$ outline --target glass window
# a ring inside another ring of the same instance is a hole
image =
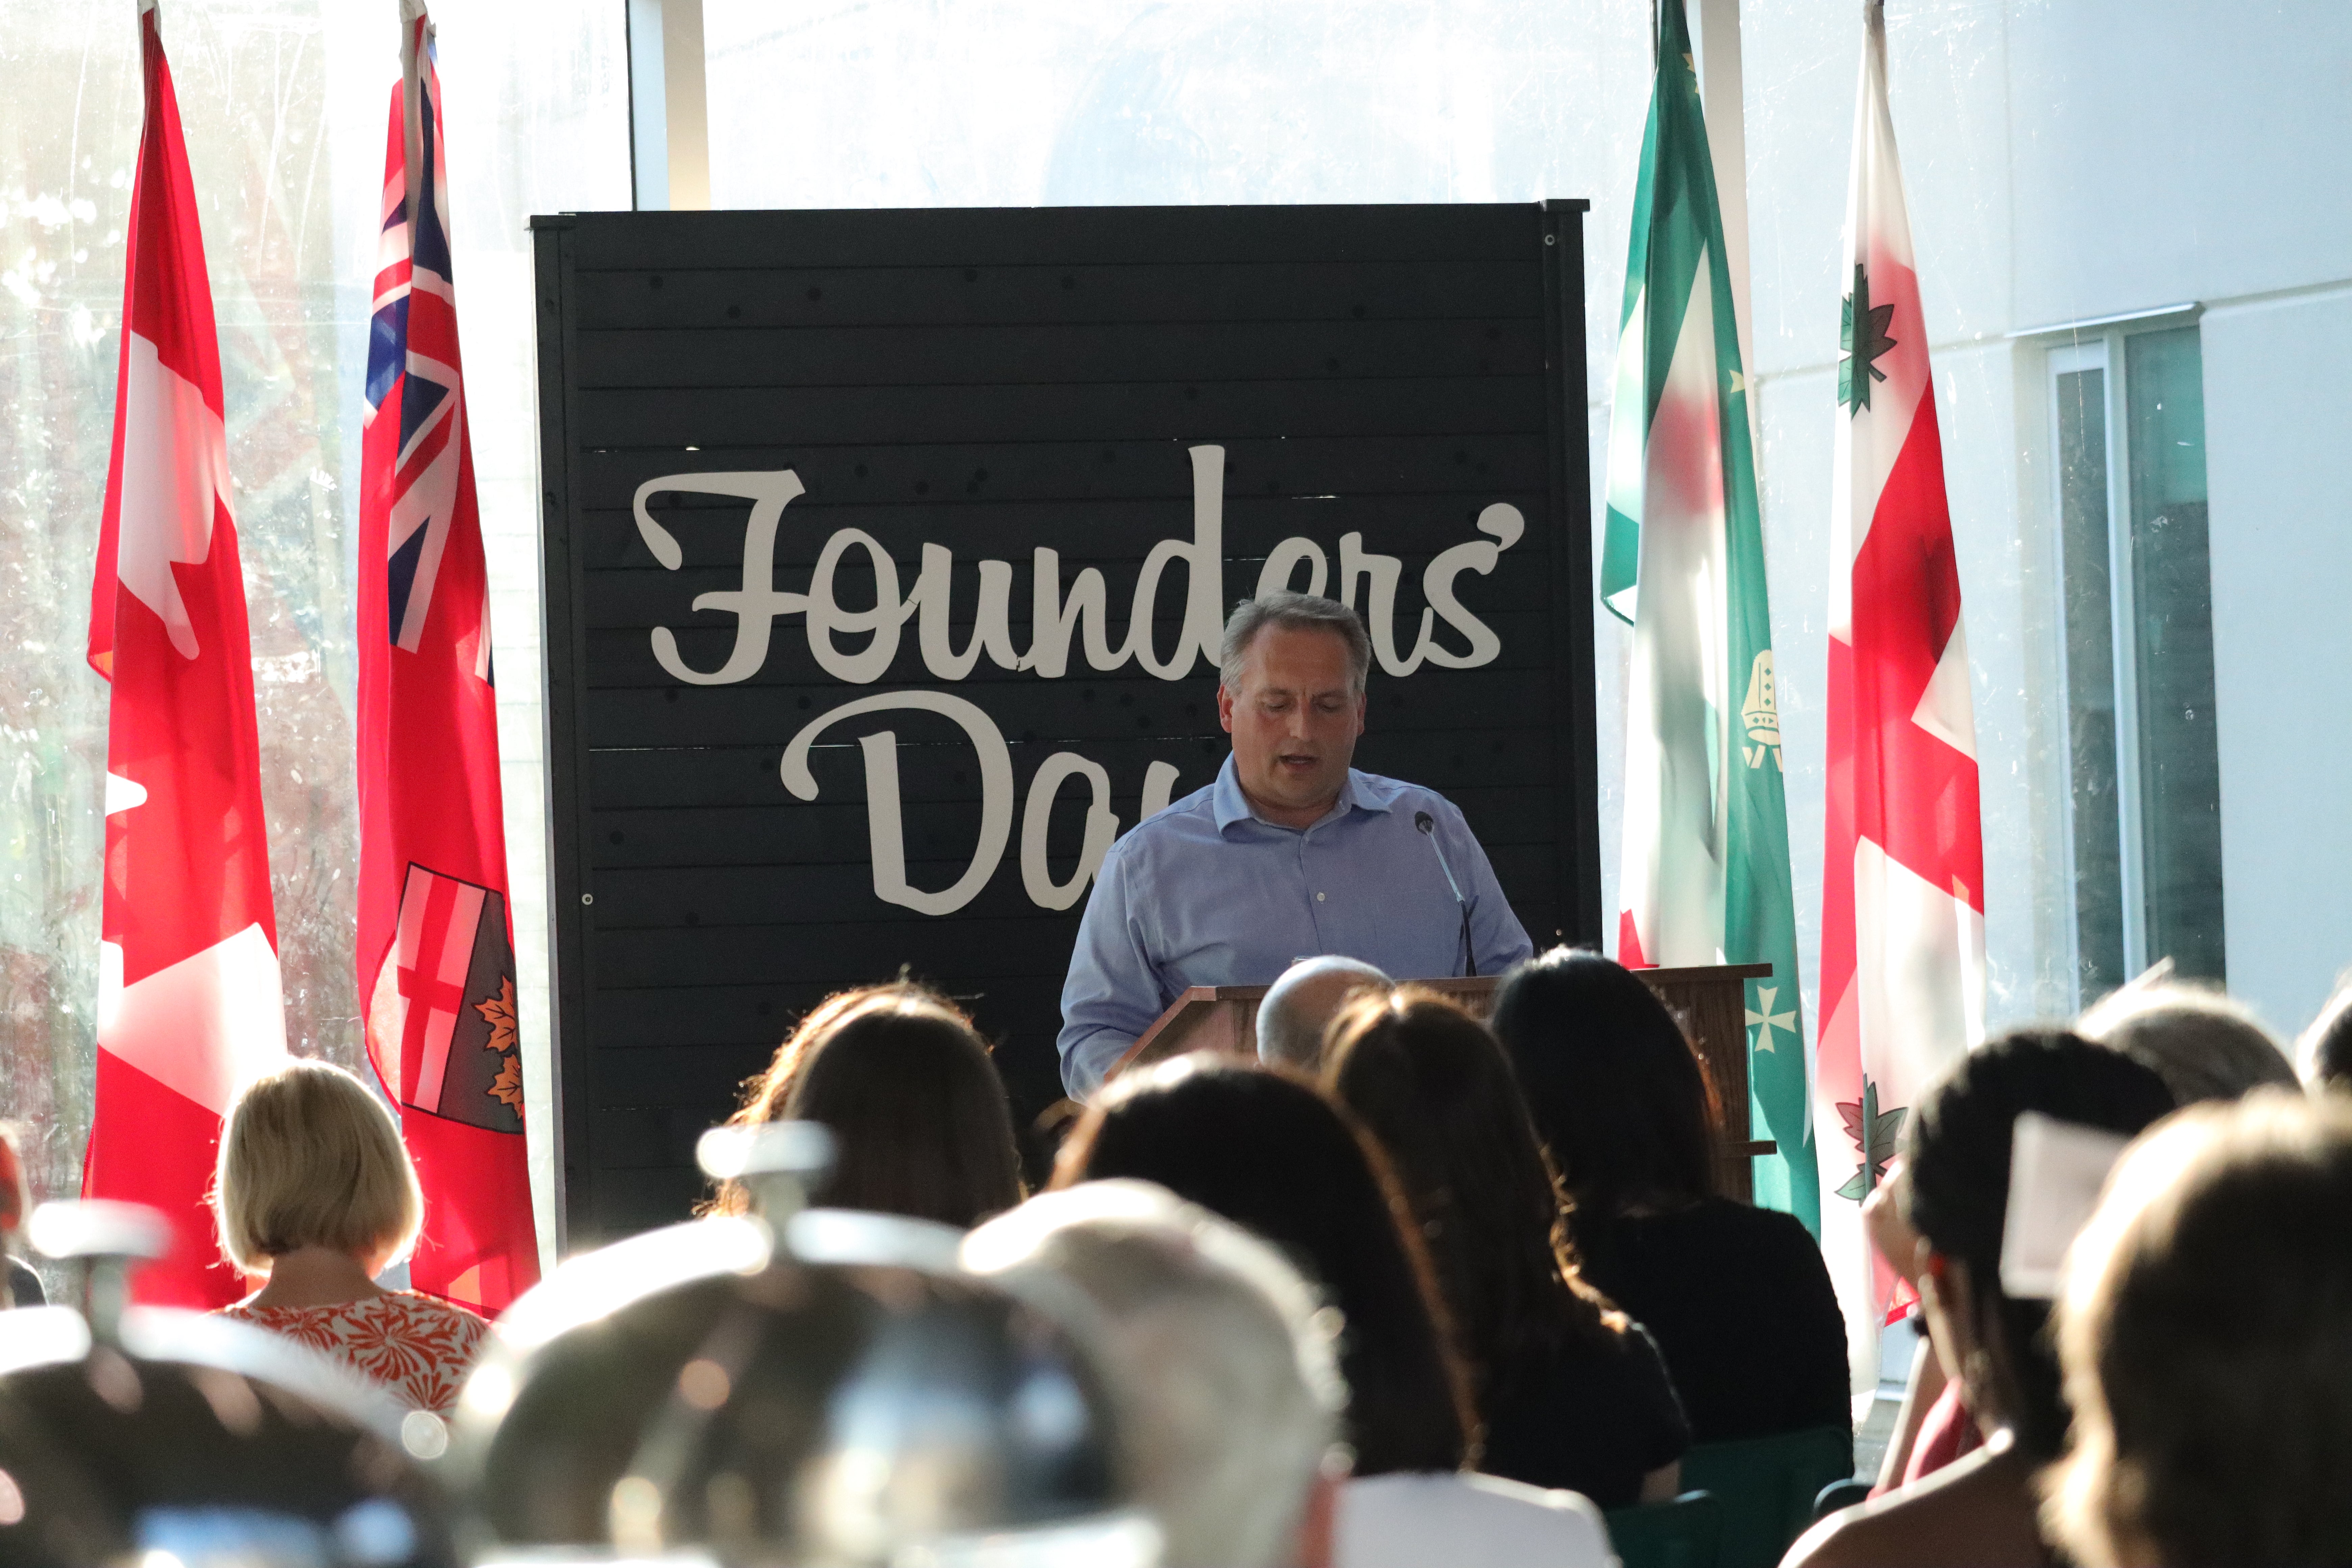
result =
[[[2074,960],[2078,997],[2088,1003],[2147,964],[2168,957],[2181,975],[2224,980],[2225,950],[2199,330],[2194,325],[2128,333],[2113,330],[2051,353],[2068,742],[2067,842],[2074,883]]]
[[[296,1050],[361,1068],[353,971],[353,631],[352,608],[359,407],[379,226],[387,107],[399,68],[396,6],[297,0],[181,0],[162,11],[215,300],[226,391],[227,457],[245,568],[289,1040]],[[88,607],[112,424],[130,185],[141,127],[142,89],[135,6],[0,0],[0,1116],[21,1129],[37,1199],[77,1191],[92,1096],[107,689],[84,662]],[[454,258],[499,668],[536,670],[538,626],[530,213],[628,205],[625,57],[619,0],[440,0],[436,5],[451,150]],[[534,677],[499,688],[529,1094],[548,1104],[539,683]],[[543,1187],[549,1145],[533,1123],[534,1161]]]
[[[1632,188],[1650,88],[1651,6],[1617,0],[1498,0],[1436,6],[1357,0],[1269,5],[1264,0],[1001,0],[943,6],[933,0],[863,0],[857,5],[778,5],[775,0],[703,0],[712,205],[750,207],[1507,202],[1586,196],[1596,203],[1586,229],[1590,384],[1606,385],[1613,355]]]
[[[2112,989],[2126,979],[2116,721],[2116,675],[2109,530],[2105,370],[2096,365],[2055,375],[2066,684],[2069,700],[2070,834],[2074,877],[2075,966],[2079,993],[2086,998]]]
[[[2179,974],[2224,979],[2224,932],[2200,335],[2191,326],[2126,338],[2133,628],[2137,679],[2137,737],[2144,880],[2150,959],[2170,956]]]

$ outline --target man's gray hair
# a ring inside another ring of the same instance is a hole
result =
[[[1113,1390],[1126,1406],[1137,1488],[1164,1532],[1162,1563],[1172,1568],[1278,1568],[1294,1561],[1308,1499],[1338,1442],[1346,1391],[1336,1360],[1337,1316],[1270,1244],[1148,1182],[1107,1179],[1043,1194],[973,1230],[962,1245],[965,1266],[1048,1311],[1071,1315],[1073,1291],[1115,1377]]]
[[[1222,684],[1229,690],[1237,690],[1247,653],[1257,635],[1268,626],[1286,629],[1323,629],[1339,636],[1348,648],[1354,695],[1365,693],[1371,657],[1370,640],[1360,615],[1350,606],[1324,596],[1281,591],[1239,603],[1226,623],[1221,647]]]
[[[2281,1045],[2249,1008],[2211,985],[2173,979],[2168,960],[2122,987],[2082,1015],[2076,1027],[2084,1037],[2133,1058],[2162,1078],[2179,1104],[2234,1100],[2259,1086],[2300,1087],[2293,1067]]]
[[[1352,958],[1328,954],[1295,963],[1276,981],[1261,1002],[1255,1016],[1256,1047],[1260,1061],[1286,1066],[1312,1074],[1318,1067],[1325,1032],[1330,1021],[1353,996],[1368,990],[1386,995],[1395,988],[1391,977],[1373,965]]]

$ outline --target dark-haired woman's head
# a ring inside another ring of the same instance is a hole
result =
[[[750,1082],[730,1126],[791,1120],[821,1122],[835,1136],[835,1164],[814,1195],[825,1205],[906,1215],[966,1227],[1022,1201],[1019,1161],[1003,1083],[970,1019],[943,997],[923,986],[899,983],[850,990],[829,998],[807,1016],[778,1050],[768,1070]],[[722,1184],[708,1212],[740,1213],[749,1205],[746,1190],[732,1181]]]
[[[1054,1186],[1118,1176],[1151,1181],[1260,1235],[1286,1250],[1328,1293],[1345,1319],[1341,1366],[1349,1388],[1348,1424],[1359,1474],[1455,1469],[1463,1463],[1471,1420],[1461,1370],[1448,1345],[1445,1315],[1405,1205],[1379,1151],[1339,1107],[1302,1079],[1198,1053],[1118,1080],[1095,1102],[1060,1152]]]
[[[1533,1121],[1579,1214],[1609,1217],[1633,1208],[1680,1208],[1716,1193],[1719,1134],[1712,1091],[1690,1042],[1657,996],[1629,970],[1595,953],[1555,947],[1510,971],[1496,994],[1491,1026],[1509,1056]]]
[[[1331,1026],[1324,1059],[1325,1082],[1381,1145],[1415,1212],[1468,1356],[1476,1367],[1485,1408],[1498,1392],[1496,1380],[1525,1356],[1553,1348],[1569,1333],[1606,1334],[1613,1330],[1597,1294],[1583,1287],[1569,1250],[1557,1188],[1503,1051],[1486,1029],[1449,999],[1409,986],[1390,996],[1363,996],[1346,1006]]]
[[[2016,1120],[2028,1110],[2064,1122],[2130,1137],[2173,1111],[2173,1097],[2152,1069],[2063,1031],[2026,1029],[1995,1037],[1964,1057],[1922,1096],[1906,1128],[1906,1215],[1929,1253],[1922,1286],[1932,1328],[1963,1369],[1971,1410],[2012,1430],[2022,1451],[2040,1460],[2062,1450],[2066,1428],[2057,1363],[2046,1334],[2049,1302],[2011,1297],[2002,1291],[2000,1267]]]

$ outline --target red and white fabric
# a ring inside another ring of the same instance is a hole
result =
[[[206,1198],[223,1115],[238,1087],[285,1056],[281,990],[261,794],[247,613],[225,446],[223,379],[203,244],[173,89],[152,0],[138,8],[144,77],[144,121],[133,185],[113,440],[93,589],[88,658],[110,687],[95,1112],[84,1168],[83,1194],[148,1204],[165,1213],[176,1230],[173,1252],[133,1275],[133,1294],[142,1301],[210,1308],[237,1299],[245,1286],[220,1257]]]
[[[473,1312],[414,1291],[399,1291],[330,1306],[258,1307],[239,1303],[221,1313],[280,1333],[343,1362],[414,1408],[445,1415],[452,1410],[487,1333],[488,1321]]]
[[[1848,293],[1832,499],[1824,887],[1816,1095],[1823,1193],[1822,1245],[1846,1314],[1857,1390],[1876,1382],[1878,1337],[1899,1281],[1869,1250],[1859,1203],[1883,1173],[1920,1091],[1982,1035],[1984,970],[1984,876],[1970,679],[1929,355],[1886,88],[1884,16],[1868,6],[1841,279]]]

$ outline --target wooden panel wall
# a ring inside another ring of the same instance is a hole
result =
[[[1069,750],[1107,768],[1122,830],[1134,823],[1148,767],[1173,764],[1176,797],[1211,781],[1224,752],[1207,659],[1179,679],[1089,667],[1077,638],[1060,679],[981,660],[962,680],[927,669],[912,618],[880,679],[853,685],[819,667],[802,615],[779,618],[757,673],[725,686],[681,682],[656,660],[653,628],[670,627],[688,667],[715,669],[736,641],[734,616],[690,609],[695,595],[740,587],[748,500],[671,492],[648,502],[681,552],[676,571],[655,558],[630,510],[640,483],[681,472],[793,469],[806,490],[782,511],[772,585],[803,594],[828,538],[855,527],[886,547],[906,598],[931,544],[953,552],[950,646],[970,640],[982,559],[1009,563],[1012,645],[1027,650],[1036,551],[1056,551],[1062,593],[1089,566],[1107,578],[1110,637],[1124,641],[1139,568],[1155,542],[1192,537],[1192,447],[1223,448],[1223,605],[1253,593],[1268,550],[1292,535],[1317,541],[1338,577],[1342,533],[1403,563],[1393,622],[1403,651],[1418,637],[1425,563],[1507,502],[1528,526],[1489,574],[1456,577],[1460,602],[1502,641],[1486,666],[1375,677],[1360,766],[1434,785],[1460,804],[1538,941],[1598,939],[1580,202],[1543,205],[615,214],[536,219],[556,978],[566,1216],[573,1247],[681,1216],[698,1191],[690,1150],[798,1016],[829,990],[908,971],[964,999],[991,1034],[1020,1121],[1057,1098],[1058,993],[1081,908],[1041,910],[1024,891],[1015,841],[979,896],[951,915],[927,916],[875,896],[860,735],[895,732],[909,881],[936,891],[961,877],[979,833],[981,782],[972,744],[947,717],[902,710],[835,724],[812,752],[817,798],[803,803],[779,782],[780,754],[802,727],[845,701],[889,691],[942,691],[980,706],[1006,738],[1020,798],[1045,756]],[[1072,874],[1087,792],[1074,780],[1058,792],[1048,837],[1054,877]],[[877,575],[865,550],[847,549],[834,579],[837,605],[872,608]],[[1154,647],[1177,646],[1185,573],[1173,570],[1155,600]],[[839,633],[834,645],[854,655],[872,634]]]

